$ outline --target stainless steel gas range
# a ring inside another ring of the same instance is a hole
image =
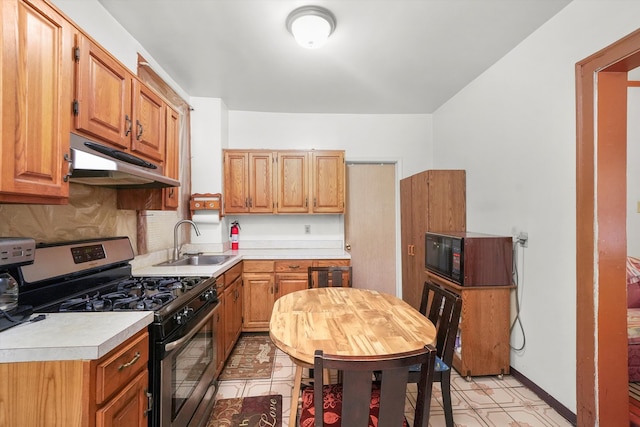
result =
[[[154,312],[154,320],[150,327],[149,388],[153,402],[149,418],[149,427],[198,426],[203,421],[210,408],[217,385],[215,380],[216,356],[216,320],[219,311],[215,277],[133,277],[130,262],[134,255],[129,239],[125,237],[37,245],[34,263],[16,268],[13,272],[19,283],[19,305],[32,306],[34,312],[91,312],[141,310]]]

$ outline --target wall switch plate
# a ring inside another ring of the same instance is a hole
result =
[[[305,234],[310,234],[311,232],[310,225],[305,225]]]

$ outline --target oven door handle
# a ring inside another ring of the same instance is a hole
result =
[[[206,317],[201,320],[197,325],[193,327],[188,334],[180,338],[165,345],[165,352],[168,353],[188,341],[212,318],[215,313],[217,306],[215,306],[211,311],[211,312],[206,315]]]

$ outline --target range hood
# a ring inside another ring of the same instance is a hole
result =
[[[115,188],[153,188],[176,187],[180,186],[180,181],[163,176],[162,171],[158,166],[134,155],[109,147],[73,133],[71,133],[70,143],[71,147],[71,170],[69,178],[71,182]]]

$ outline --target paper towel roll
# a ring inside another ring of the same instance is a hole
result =
[[[208,224],[216,224],[220,223],[220,219],[218,211],[196,211],[193,215],[193,219],[192,219],[195,223]]]

